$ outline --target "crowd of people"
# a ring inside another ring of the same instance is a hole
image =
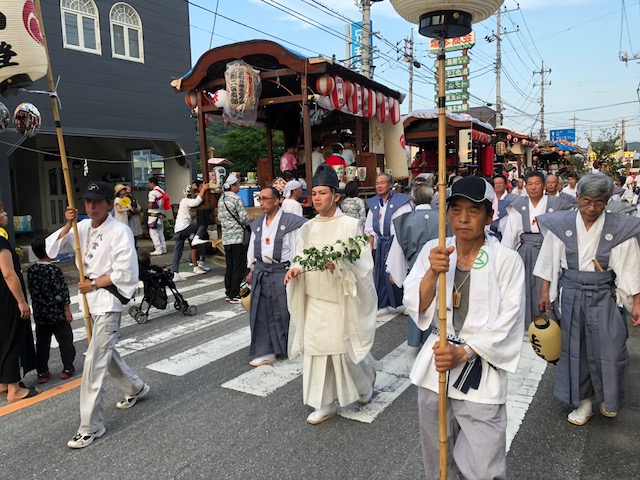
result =
[[[242,282],[252,285],[249,309],[251,367],[258,367],[301,355],[303,364],[303,402],[313,409],[306,422],[319,425],[336,415],[338,405],[365,404],[375,397],[376,370],[381,366],[371,355],[378,315],[407,313],[407,344],[417,350],[410,380],[418,387],[418,410],[424,466],[428,478],[436,478],[439,470],[439,373],[447,373],[446,393],[450,475],[466,478],[506,478],[506,377],[518,367],[525,332],[534,319],[543,315],[558,323],[563,340],[553,393],[571,408],[566,420],[577,427],[587,424],[595,408],[608,419],[622,411],[628,361],[626,312],[634,326],[640,326],[640,219],[635,216],[633,181],[617,180],[599,171],[579,177],[531,171],[521,179],[511,172],[490,177],[449,175],[445,199],[434,193],[435,175],[421,172],[411,182],[408,196],[387,172],[376,176],[375,193],[366,203],[359,197],[357,181],[342,184],[337,165],[325,160],[315,168],[311,189],[289,173],[281,190],[272,185],[259,190],[260,216],[251,218],[238,194],[239,178],[229,175],[217,207],[226,257],[225,302],[239,303]],[[88,298],[93,331],[83,370],[80,428],[67,446],[81,449],[105,433],[103,410],[104,382],[108,373],[125,396],[117,408],[131,408],[151,390],[124,362],[115,349],[123,304],[135,294],[138,277],[133,233],[127,222],[140,208],[132,202],[123,202],[127,186],[91,182],[82,198],[89,219],[78,224],[85,275],[77,289]],[[37,368],[39,382],[49,380],[48,358],[52,334],[59,340],[65,379],[74,374],[75,351],[70,326],[69,294],[63,279],[55,281],[61,288],[40,295],[43,285],[62,275],[49,259],[73,248],[72,224],[78,212],[69,208],[65,227],[33,243],[40,260],[27,274],[36,325],[37,348],[33,348],[26,291],[13,248],[0,236],[1,301],[3,329],[14,333],[1,337],[0,388],[10,402],[38,395],[38,389],[21,384],[21,373]],[[188,212],[202,203],[209,184],[193,183],[179,204],[174,237],[176,244],[172,264],[175,281],[181,281],[179,269],[185,239],[201,245],[209,235]],[[440,346],[438,312],[440,276],[446,277],[447,347]],[[149,196],[150,222],[157,218],[164,192],[152,178]],[[305,191],[315,216],[306,219],[299,201]],[[435,209],[445,203],[447,225],[441,226]],[[153,234],[154,254],[166,252],[165,244]],[[438,245],[439,227],[447,228],[446,245]],[[0,203],[0,227],[9,221]],[[288,167],[296,159],[292,152],[281,165]],[[199,257],[191,257],[197,274]],[[314,251],[320,263],[309,263]],[[159,227],[149,222],[149,232]]]

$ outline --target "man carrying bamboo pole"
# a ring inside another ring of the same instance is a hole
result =
[[[115,405],[120,409],[128,409],[149,392],[149,388],[128,366],[115,349],[118,338],[123,306],[135,293],[138,283],[138,266],[132,232],[129,227],[115,220],[110,214],[113,207],[113,190],[104,182],[90,182],[83,196],[85,209],[89,219],[77,223],[82,258],[77,261],[83,263],[86,277],[78,282],[78,293],[85,294],[91,314],[93,335],[87,350],[80,390],[80,411],[81,423],[77,433],[67,444],[72,449],[84,448],[105,433],[103,409],[106,377],[110,377],[112,382],[125,393],[125,398]],[[77,209],[68,208],[66,214],[67,224],[46,239],[47,254],[53,259],[60,253],[73,253],[74,239],[72,227],[77,218]]]
[[[404,306],[422,331],[432,326],[432,332],[418,355],[411,373],[412,382],[418,386],[418,402],[423,456],[426,478],[439,478],[439,443],[447,442],[449,478],[506,479],[506,426],[507,374],[515,372],[520,358],[525,310],[525,283],[524,264],[517,253],[502,245],[493,236],[485,234],[485,227],[492,222],[494,190],[483,178],[465,177],[454,184],[447,202],[447,219],[454,236],[447,239],[445,247],[438,247],[438,240],[429,241],[420,253],[404,284]],[[449,342],[444,349],[439,346],[437,283],[440,273],[446,273],[447,337]],[[446,420],[447,439],[439,439],[439,415],[438,378],[440,372],[448,372]]]

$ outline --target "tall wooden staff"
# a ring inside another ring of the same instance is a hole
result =
[[[61,124],[57,98],[52,95],[51,100],[57,136],[61,159],[63,173],[65,182],[68,206],[74,210],[75,206],[69,171],[65,145]],[[35,0],[36,7],[38,18],[40,25],[41,35],[47,58],[47,71],[48,87],[50,92],[55,92],[55,87],[47,45],[40,0]],[[74,220],[73,226],[76,262],[81,280],[85,278],[83,264],[81,254],[80,243],[76,220]],[[90,343],[92,336],[92,330],[90,318],[90,313],[85,293],[82,298],[84,309],[84,317],[88,340]]]
[[[439,205],[439,247],[446,247],[446,131],[446,100],[445,77],[445,64],[446,54],[444,38],[440,38],[437,60],[438,106],[438,181]],[[440,480],[447,480],[447,372],[441,372],[438,377],[439,391],[439,450]],[[442,272],[438,278],[438,294],[439,340],[440,348],[446,348],[448,343],[447,336],[446,273]]]

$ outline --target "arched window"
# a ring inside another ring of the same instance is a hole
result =
[[[100,55],[101,51],[100,34],[98,14],[98,10],[93,0],[61,0],[61,15],[63,39],[64,48],[79,50]]]
[[[112,43],[112,57],[144,63],[144,57],[142,23],[140,17],[134,8],[125,3],[117,3],[113,5],[110,14],[111,35]]]

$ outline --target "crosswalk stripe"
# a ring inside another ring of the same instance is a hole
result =
[[[200,305],[223,298],[224,298],[224,288],[220,288],[209,292],[185,299],[191,305]],[[173,302],[170,302],[166,310],[159,310],[152,308],[149,312],[155,312],[149,319],[155,319],[175,313],[176,311],[173,307]],[[127,312],[129,307],[127,305],[123,311],[122,319],[120,329],[133,325],[138,324]],[[73,330],[74,336],[74,342],[87,339],[86,328],[83,326]],[[52,337],[51,347],[53,348],[58,347],[58,342]],[[201,284],[196,288],[202,288]]]
[[[137,337],[127,338],[120,341],[116,347],[121,356],[124,356],[150,348],[185,335],[190,334],[238,316],[244,313],[244,309],[240,306],[235,306],[235,310],[226,310],[213,312],[209,312],[203,315],[199,315],[191,320],[158,332]]]
[[[342,417],[366,423],[372,423],[377,416],[381,413],[412,384],[409,375],[418,351],[404,343],[383,358],[381,362],[383,367],[381,371],[377,372],[373,396],[367,405],[361,405],[357,403],[339,409],[338,414]]]
[[[266,365],[254,368],[223,384],[222,387],[257,396],[265,397],[282,387],[302,374],[303,367],[301,357],[295,359],[279,361]],[[377,323],[376,328],[378,328],[397,316],[396,314],[388,314],[377,318]]]
[[[247,326],[221,337],[175,355],[147,366],[148,369],[176,376],[183,376],[190,372],[198,369],[249,346],[250,342],[250,328]]]

